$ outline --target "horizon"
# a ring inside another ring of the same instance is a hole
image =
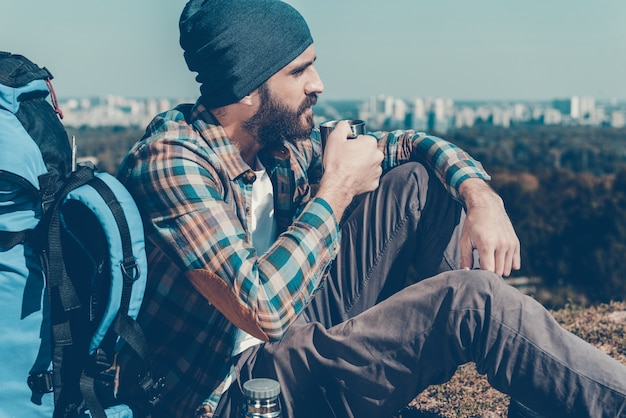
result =
[[[582,98],[587,97],[593,98],[596,104],[614,104],[621,105],[626,104],[626,99],[608,98],[597,98],[590,96],[578,96],[558,97],[539,99],[530,98],[526,99],[475,99],[471,98],[463,99],[457,99],[453,97],[438,96],[416,97],[398,97],[387,94],[382,93],[361,98],[328,98],[321,95],[318,98],[317,105],[329,102],[362,102],[367,101],[376,96],[391,97],[401,99],[408,102],[414,99],[451,99],[454,104],[460,104],[471,103],[475,104],[482,103],[497,103],[501,104],[514,103],[522,103],[526,104],[533,103],[549,104],[557,100],[568,100],[574,97]],[[188,101],[195,101],[198,97],[168,96],[127,96],[111,94],[103,94],[87,96],[61,96],[57,94],[57,99],[61,102],[66,102],[72,100],[81,100],[104,99],[108,97],[120,97],[127,100],[158,100],[163,99],[173,101],[185,100]]]
[[[288,0],[302,14],[311,28],[318,57],[316,66],[326,86],[320,100],[363,100],[380,94],[402,98],[446,97],[458,101],[548,101],[575,96],[594,97],[597,101],[626,100],[626,24],[626,2],[619,0],[554,0],[548,3],[538,0],[514,3],[495,0],[423,2],[404,0],[389,0],[364,5],[356,0],[332,1]],[[178,19],[186,1],[112,0],[102,3],[69,0],[53,3],[41,0],[7,2],[0,20],[1,49],[24,55],[39,65],[49,68],[55,78],[54,84],[59,98],[104,96],[143,97],[198,97],[199,86],[185,65],[178,41]]]

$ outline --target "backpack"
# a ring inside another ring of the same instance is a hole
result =
[[[164,385],[163,379],[152,379],[146,341],[136,320],[142,301],[146,282],[147,268],[142,221],[132,197],[116,178],[89,165],[75,165],[75,151],[59,118],[60,114],[51,82],[52,75],[23,56],[0,52],[0,313],[0,355],[3,361],[0,371],[0,417],[60,417],[127,418],[148,415]]]

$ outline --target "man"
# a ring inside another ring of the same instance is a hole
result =
[[[298,11],[278,0],[190,0],[180,17],[180,39],[186,62],[201,84],[201,96],[195,105],[183,105],[156,117],[120,167],[120,176],[134,196],[145,218],[149,261],[149,289],[139,318],[154,352],[156,373],[166,376],[166,389],[155,416],[239,417],[243,382],[253,377],[269,377],[280,381],[284,417],[390,417],[430,384],[445,382],[460,364],[473,360],[494,386],[539,411],[559,416],[616,416],[626,412],[626,368],[559,327],[546,310],[504,283],[501,277],[520,267],[519,243],[499,197],[484,183],[488,178],[481,165],[458,148],[438,138],[410,131],[361,136],[349,141],[346,122],[337,125],[322,151],[318,131],[313,129],[312,108],[324,87],[313,65],[317,57],[308,26]],[[319,181],[319,189],[313,197],[311,185]]]

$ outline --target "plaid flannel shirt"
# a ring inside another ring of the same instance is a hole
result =
[[[255,314],[259,325],[270,341],[279,340],[319,287],[338,250],[341,230],[331,208],[324,200],[311,195],[311,184],[321,177],[321,148],[318,131],[314,130],[310,139],[289,144],[261,158],[274,183],[275,211],[281,234],[266,254],[257,254],[251,242],[249,230],[252,183],[255,177],[214,117],[199,103],[181,106],[157,116],[148,127],[144,136],[130,151],[119,170],[119,176],[137,201],[145,223],[149,264],[148,287],[139,319],[150,343],[158,373],[165,375],[167,392],[162,405],[171,416],[191,416],[195,409],[203,404],[213,409],[233,377],[233,346],[240,330],[194,288],[184,274],[187,270],[204,269],[214,273],[228,285],[240,304]],[[396,131],[388,133],[375,132],[381,149],[385,151],[384,171],[411,159],[418,159],[431,167],[453,196],[458,198],[458,188],[463,180],[469,177],[489,178],[479,163],[457,147],[441,139],[412,131]]]

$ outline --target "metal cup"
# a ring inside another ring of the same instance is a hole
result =
[[[356,120],[353,119],[349,120],[345,120],[350,124],[351,133],[348,137],[348,139],[353,139],[360,135],[365,134],[365,121],[361,120]],[[322,147],[325,147],[326,141],[328,136],[340,121],[341,120],[330,120],[320,124],[320,131],[321,137]]]

